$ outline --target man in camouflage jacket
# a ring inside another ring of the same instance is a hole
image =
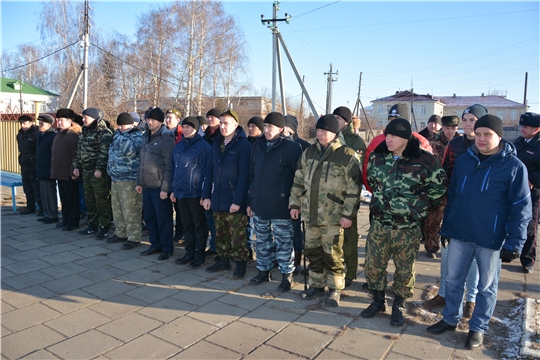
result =
[[[88,227],[78,233],[83,234],[91,234],[97,232],[99,224],[99,232],[96,238],[102,240],[107,238],[108,234],[109,226],[112,220],[112,215],[110,193],[110,186],[111,182],[110,177],[107,172],[107,165],[110,141],[112,133],[107,126],[105,122],[99,114],[99,110],[95,108],[86,108],[82,114],[84,126],[78,144],[78,149],[73,164],[73,179],[78,179],[81,175],[83,180],[85,202],[88,210]]]
[[[446,191],[447,177],[436,157],[420,148],[420,143],[412,134],[411,124],[405,119],[399,118],[389,123],[385,130],[386,140],[376,147],[368,161],[368,182],[373,192],[370,208],[372,217],[372,221],[366,244],[366,277],[369,289],[374,292],[374,300],[370,306],[361,313],[362,317],[370,318],[385,310],[385,291],[387,283],[387,269],[389,258],[393,257],[395,268],[392,290],[395,296],[392,310],[391,325],[402,327],[404,320],[401,310],[405,298],[412,297],[415,280],[414,261],[419,248],[421,237],[421,222],[427,217],[429,209],[443,200]]]
[[[310,273],[309,282],[310,288],[302,294],[303,298],[310,299],[324,296],[326,284],[329,289],[329,295],[325,302],[325,306],[339,306],[340,292],[344,287],[344,271],[343,252],[344,230],[351,227],[359,199],[361,180],[360,161],[353,150],[345,146],[339,134],[339,125],[335,115],[329,114],[320,118],[317,122],[317,142],[305,150],[299,160],[289,202],[290,211],[292,219],[297,219],[301,209],[302,217],[306,223],[306,231],[305,256],[309,259]]]

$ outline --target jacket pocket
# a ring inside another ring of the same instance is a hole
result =
[[[343,205],[344,203],[345,202],[336,196],[332,194],[328,193],[327,194],[327,198],[334,202],[339,203],[337,204]]]

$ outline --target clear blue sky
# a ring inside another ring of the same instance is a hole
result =
[[[352,108],[356,100],[360,71],[362,75],[361,99],[365,107],[369,105],[371,99],[392,95],[395,91],[409,89],[412,81],[414,92],[442,96],[460,95],[472,96],[496,90],[505,92],[509,100],[523,102],[525,71],[529,79],[527,96],[531,111],[539,112],[539,33],[539,1],[516,2],[406,1],[380,2],[350,1],[297,1],[285,0],[280,3],[279,18],[286,13],[293,15],[290,24],[280,23],[279,28],[319,112],[324,112],[326,97],[326,75],[330,62],[339,73],[333,85],[332,107],[347,105]],[[271,31],[260,23],[261,13],[268,19],[272,14],[272,1],[257,1],[241,2],[223,1],[225,10],[236,17],[243,30],[249,46],[250,73],[254,87],[271,89]],[[2,50],[11,50],[19,44],[40,41],[37,29],[41,2],[2,1]],[[93,3],[95,23],[103,31],[115,31],[130,36],[134,34],[137,17],[150,8],[151,2],[98,1]],[[300,97],[301,90],[282,52],[286,94]]]

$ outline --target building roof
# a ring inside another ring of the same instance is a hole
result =
[[[479,104],[483,105],[488,108],[491,107],[520,107],[525,105],[508,99],[502,96],[445,96],[443,97],[437,97],[441,102],[450,107],[467,107],[474,104]]]
[[[422,101],[426,102],[427,101],[436,102],[439,100],[428,94],[424,95],[420,94],[412,93],[412,96],[410,91],[406,90],[407,91],[398,91],[393,95],[387,97],[375,99],[371,102],[377,102],[400,101],[411,101],[411,97],[413,101]]]
[[[60,95],[32,86],[23,82],[22,85],[22,91],[18,90],[15,90],[15,84],[21,84],[20,80],[16,79],[5,78],[1,78],[0,92],[5,93],[19,93],[37,95],[54,96],[59,97]]]

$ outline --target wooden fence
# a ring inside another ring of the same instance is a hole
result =
[[[17,134],[19,130],[20,126],[18,121],[8,121],[2,120],[0,123],[1,146],[0,165],[0,170],[9,172],[20,173],[20,168],[18,162],[18,148],[16,138]]]

